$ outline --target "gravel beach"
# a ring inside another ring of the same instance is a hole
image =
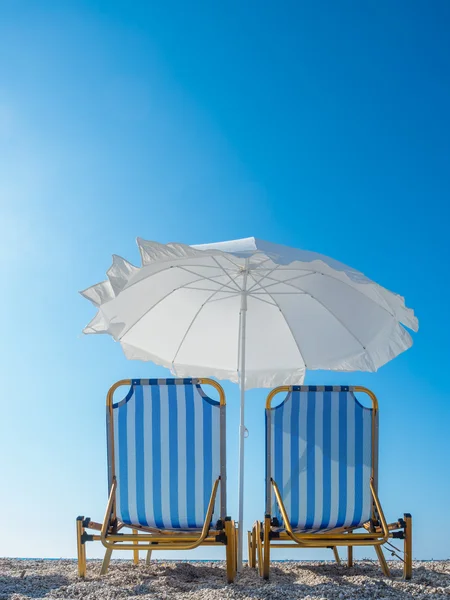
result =
[[[147,567],[143,561],[137,566],[128,561],[112,561],[109,572],[105,577],[98,576],[101,562],[97,560],[88,561],[86,580],[80,580],[77,576],[76,562],[72,560],[32,560],[0,559],[0,600],[17,600],[39,598],[82,599],[130,599],[134,598],[159,600],[185,597],[193,599],[267,599],[271,598],[340,599],[385,599],[389,598],[414,599],[437,599],[450,598],[450,561],[415,562],[412,582],[389,580],[381,575],[378,565],[369,561],[360,562],[349,570],[334,563],[320,562],[282,562],[274,564],[269,583],[260,579],[256,571],[246,567],[231,586],[226,584],[223,563],[217,562],[155,562]],[[398,567],[400,563],[395,563],[392,568]],[[400,575],[400,570],[396,569],[395,573]]]

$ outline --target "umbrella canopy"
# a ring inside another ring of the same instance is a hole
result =
[[[307,368],[343,371],[374,371],[412,345],[411,337],[402,324],[415,331],[419,327],[413,311],[405,307],[404,299],[373,282],[357,271],[323,255],[274,244],[253,238],[192,247],[176,243],[166,245],[137,239],[143,263],[139,269],[117,255],[107,273],[108,279],[80,293],[98,306],[98,312],[83,333],[108,333],[120,342],[128,359],[150,360],[169,369],[180,378],[199,374],[237,382],[239,378],[239,343],[241,303],[243,293],[247,304],[245,388],[302,383]]]
[[[86,334],[107,333],[120,342],[127,358],[148,361],[167,367],[178,377],[207,376],[239,382],[241,386],[238,565],[242,565],[244,433],[244,411],[245,389],[302,383],[307,369],[319,369],[343,371],[374,371],[412,345],[412,339],[404,326],[416,331],[419,325],[411,309],[406,308],[404,299],[373,282],[356,270],[325,256],[252,238],[197,246],[175,243],[165,244],[137,239],[143,266],[137,267],[115,255],[106,280],[80,293],[98,308],[97,314],[84,330]]]

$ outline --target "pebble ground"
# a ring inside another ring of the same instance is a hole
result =
[[[86,580],[78,579],[76,562],[72,560],[32,560],[0,559],[0,600],[24,600],[48,598],[63,599],[109,600],[136,599],[168,600],[175,599],[247,599],[251,600],[299,598],[321,600],[342,599],[423,599],[450,600],[450,561],[415,562],[412,581],[391,580],[381,575],[378,565],[369,561],[360,562],[350,569],[328,562],[293,562],[273,563],[270,582],[261,580],[255,570],[246,567],[232,585],[227,585],[223,563],[155,562],[147,567],[143,561],[137,566],[128,561],[112,561],[107,576],[99,576],[101,562],[96,560],[88,561]],[[396,562],[392,567],[398,577],[401,572]]]

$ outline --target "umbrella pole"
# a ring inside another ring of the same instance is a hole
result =
[[[245,362],[246,324],[247,302],[247,275],[248,259],[246,259],[245,269],[243,271],[243,284],[241,294],[240,319],[239,322],[239,380],[240,388],[240,414],[239,459],[239,477],[238,496],[239,500],[238,511],[238,537],[237,560],[237,570],[241,572],[243,563],[243,532],[244,524],[243,517],[244,509],[243,505],[244,499],[244,460],[245,428]]]
[[[244,416],[245,410],[245,378],[240,383],[240,427],[239,450],[239,478],[238,495],[239,499],[238,516],[238,542],[237,563],[238,571],[242,571],[243,557],[243,529],[244,525],[243,520],[244,483],[244,455],[245,433]],[[245,332],[245,323],[243,329]]]

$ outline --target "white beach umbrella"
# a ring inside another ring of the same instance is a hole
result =
[[[239,564],[242,564],[243,508],[244,424],[245,389],[302,383],[307,369],[319,369],[343,371],[374,371],[412,345],[411,337],[402,324],[417,332],[418,323],[413,311],[405,306],[404,299],[373,282],[356,270],[325,256],[252,238],[195,246],[176,243],[165,244],[137,239],[143,266],[137,267],[115,255],[105,281],[80,292],[99,309],[83,333],[107,333],[120,342],[127,358],[148,361],[167,367],[178,377],[208,376],[239,382],[241,391],[239,481]]]

